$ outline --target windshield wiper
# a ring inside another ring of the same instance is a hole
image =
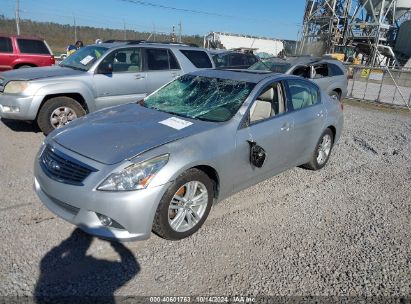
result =
[[[58,66],[62,67],[66,67],[76,70],[85,71],[87,70],[83,69],[73,66],[69,65],[65,65],[61,64]]]

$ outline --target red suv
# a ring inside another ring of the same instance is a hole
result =
[[[14,69],[31,67],[50,66],[54,64],[55,60],[53,54],[45,40],[39,38],[31,37],[0,35],[0,71]]]

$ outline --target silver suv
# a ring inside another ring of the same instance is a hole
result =
[[[152,43],[141,41],[117,42],[112,42],[92,45],[82,48],[61,62],[59,66],[11,71],[0,73],[0,117],[10,119],[36,121],[42,131],[46,134],[68,123],[74,119],[102,108],[140,100],[160,87],[181,75],[200,69],[215,68],[207,50],[182,44]]]
[[[276,58],[271,58],[262,60],[256,63],[249,68],[251,70],[265,70],[278,73],[282,73],[299,76],[309,79],[314,82],[324,91],[336,100],[340,100],[346,97],[347,93],[348,80],[346,71],[344,65],[339,61],[333,59],[323,58],[319,58],[308,56],[304,56],[300,57],[290,57],[286,59]]]

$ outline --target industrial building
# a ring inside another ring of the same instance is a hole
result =
[[[284,49],[284,42],[280,40],[270,38],[260,37],[245,35],[233,34],[217,32],[211,32],[204,37],[204,47],[208,48],[231,49],[238,49],[251,50],[258,54],[266,54],[269,56],[278,56]]]
[[[409,19],[411,19],[411,0],[307,0],[306,2],[301,39],[298,48],[299,54],[322,55],[326,53],[343,53],[346,59],[357,58],[364,64],[379,66],[383,65],[399,67],[405,64],[410,57],[410,43],[411,25]]]

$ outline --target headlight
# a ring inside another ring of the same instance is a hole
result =
[[[4,89],[4,93],[13,94],[17,94],[23,92],[28,86],[28,82],[26,81],[11,81],[7,83]]]
[[[96,189],[104,191],[129,191],[142,189],[146,188],[149,183],[160,170],[161,168],[165,166],[169,158],[169,154],[165,154],[140,163],[134,164],[127,167],[118,173],[113,173],[105,179],[105,181]]]

